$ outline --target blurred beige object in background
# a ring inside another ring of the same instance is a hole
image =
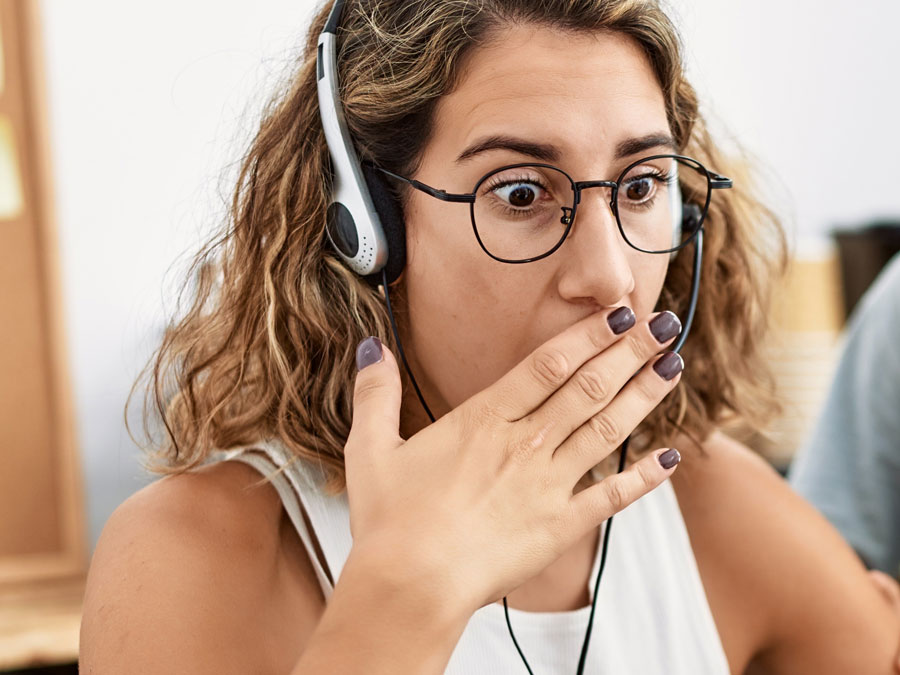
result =
[[[765,349],[776,381],[777,392],[784,411],[765,433],[749,432],[745,429],[729,427],[728,432],[757,450],[782,472],[787,468],[798,448],[808,436],[826,396],[839,356],[839,341],[845,318],[841,288],[841,277],[837,246],[829,239],[806,239],[799,242],[792,257],[786,277],[776,289],[772,312],[772,329]]]
[[[77,447],[65,336],[50,161],[50,153],[38,11],[35,0],[0,0],[0,69],[0,311],[0,450],[2,457],[0,483],[0,670],[77,661],[80,612],[87,564],[80,457]]]

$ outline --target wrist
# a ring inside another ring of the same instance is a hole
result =
[[[365,671],[371,675],[391,674],[399,672],[443,673],[472,613],[442,583],[441,578],[423,570],[407,557],[391,554],[381,546],[364,548],[354,544],[316,631],[313,648],[306,650],[304,668],[317,673],[316,667],[328,667],[330,672],[357,672],[358,663],[367,663]]]
[[[435,556],[427,552],[393,545],[386,540],[354,543],[340,578],[352,584],[370,583],[393,602],[405,602],[411,615],[415,615],[420,607],[440,628],[453,631],[457,628],[461,631],[479,605],[467,581],[457,567],[447,563],[444,556]]]
[[[423,584],[423,571],[406,557],[388,554],[388,550],[381,547],[360,547],[355,542],[326,607],[294,673],[366,673],[370,675],[393,675],[397,673],[439,674],[444,672],[471,614],[435,579]]]

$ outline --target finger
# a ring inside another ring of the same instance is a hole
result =
[[[511,421],[520,419],[538,407],[570,377],[582,364],[604,350],[629,331],[636,321],[631,308],[619,307],[598,312],[579,321],[540,346],[484,392],[493,411],[502,418]]]
[[[400,444],[399,425],[402,388],[398,366],[391,352],[376,337],[368,337],[359,343],[356,354],[358,372],[355,381],[351,430],[348,436],[347,446],[364,445],[368,447],[396,447]]]
[[[529,429],[547,430],[543,447],[554,449],[563,442],[577,429],[607,406],[642,366],[680,333],[682,324],[672,312],[662,312],[649,319],[641,321],[621,339],[580,367],[567,383],[551,395],[549,399],[529,416]]]
[[[680,381],[684,363],[680,356],[673,352],[667,352],[643,368],[604,409],[598,412],[572,433],[553,453],[553,459],[557,466],[572,477],[572,486],[588,471],[599,463],[623,443],[636,427],[674,388]]]
[[[582,531],[599,526],[599,524],[663,483],[674,471],[681,457],[676,449],[660,449],[636,462],[622,472],[606,477],[601,481],[573,495],[571,502],[575,519]]]
[[[900,613],[900,583],[896,580],[880,570],[869,570],[869,576],[872,581],[890,603],[896,612]]]

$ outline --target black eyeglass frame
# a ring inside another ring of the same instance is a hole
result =
[[[655,254],[671,253],[679,250],[691,242],[701,230],[709,207],[713,190],[733,188],[733,183],[731,179],[709,170],[698,161],[690,157],[676,154],[659,154],[642,158],[628,165],[620,174],[616,181],[575,181],[563,170],[550,164],[533,162],[526,162],[507,165],[490,171],[479,179],[471,193],[452,193],[430,186],[419,181],[402,176],[369,162],[367,164],[377,170],[433,197],[446,202],[465,203],[470,204],[470,215],[474,233],[479,244],[486,254],[497,261],[510,264],[523,264],[543,259],[555,252],[565,241],[575,221],[576,211],[583,189],[595,187],[606,187],[611,188],[610,207],[614,215],[621,235],[629,246],[641,252]],[[562,221],[567,226],[558,243],[548,251],[539,256],[518,260],[500,258],[489,251],[483,242],[478,232],[475,215],[475,203],[478,189],[491,176],[502,171],[523,167],[539,167],[551,169],[559,172],[569,180],[574,196],[572,208],[562,207],[564,214]],[[691,163],[687,165],[699,172],[707,181],[707,196],[702,208],[695,231],[679,245],[663,251],[653,251],[640,248],[629,241],[620,219],[617,206],[617,195],[620,184],[630,170],[646,162],[664,158],[668,158]]]

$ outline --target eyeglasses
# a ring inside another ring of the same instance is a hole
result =
[[[471,193],[449,193],[379,167],[374,168],[442,201],[469,203],[473,231],[481,247],[490,257],[505,263],[528,263],[547,257],[560,247],[572,228],[583,190],[590,188],[610,188],[609,206],[624,240],[637,251],[657,254],[674,252],[688,244],[699,232],[709,207],[712,190],[732,188],[733,180],[706,169],[698,160],[679,155],[663,154],[643,158],[627,166],[615,181],[575,181],[563,170],[544,163],[519,163],[498,168],[480,178]]]

